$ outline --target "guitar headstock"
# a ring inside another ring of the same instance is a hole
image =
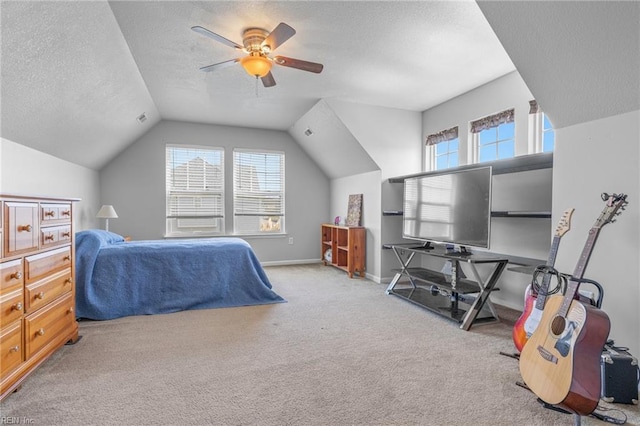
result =
[[[571,217],[575,209],[571,208],[564,211],[558,224],[555,231],[554,235],[561,238],[564,234],[570,230]]]
[[[606,224],[615,222],[615,217],[621,214],[625,207],[629,203],[626,201],[627,195],[625,194],[614,194],[610,195],[604,192],[601,196],[606,205],[601,214],[594,224],[594,228],[600,228]]]

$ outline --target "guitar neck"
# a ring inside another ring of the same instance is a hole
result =
[[[589,231],[589,235],[586,242],[581,255],[574,271],[573,278],[569,282],[562,305],[559,312],[561,316],[566,316],[569,310],[572,301],[577,293],[580,283],[578,280],[582,279],[587,265],[600,230],[600,227],[594,227]]]
[[[545,273],[541,284],[540,291],[538,293],[535,305],[536,309],[543,310],[545,305],[546,298],[552,274],[548,273]],[[553,239],[548,258],[547,262],[545,266],[552,268],[555,264],[561,237],[556,234]]]

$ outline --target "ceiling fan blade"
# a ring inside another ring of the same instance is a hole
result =
[[[240,61],[240,59],[235,58],[237,59],[234,59],[218,63],[203,67],[200,68],[200,70],[205,72],[209,72],[226,68]]]
[[[297,59],[281,56],[277,56],[273,58],[275,63],[283,66],[290,67],[306,71],[315,73],[319,73],[324,69],[322,64],[305,61]]]
[[[262,47],[266,45],[270,46],[270,50],[273,51],[279,46],[285,42],[294,35],[297,33],[292,27],[285,23],[281,22],[267,37],[262,43]]]
[[[271,72],[268,73],[268,74],[261,78],[263,84],[265,88],[272,87],[276,85],[275,79],[274,78]]]
[[[190,28],[196,32],[219,42],[226,45],[239,50],[243,50],[243,46],[240,45],[232,41],[227,39],[224,37],[212,32],[204,27],[198,26],[194,26]]]

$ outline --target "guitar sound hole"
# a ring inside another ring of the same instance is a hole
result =
[[[554,335],[558,336],[559,335],[564,331],[566,324],[565,318],[561,316],[557,316],[552,320],[551,327],[551,331]]]

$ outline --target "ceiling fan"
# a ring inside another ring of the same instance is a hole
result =
[[[200,68],[201,71],[209,72],[227,67],[239,62],[250,75],[261,78],[264,87],[271,87],[277,85],[271,71],[272,63],[319,74],[323,68],[322,64],[281,56],[269,57],[270,53],[297,33],[293,28],[285,23],[279,23],[271,33],[263,29],[252,27],[243,31],[243,46],[200,26],[194,26],[190,29],[196,32],[233,48],[246,52],[246,56],[217,63]]]

